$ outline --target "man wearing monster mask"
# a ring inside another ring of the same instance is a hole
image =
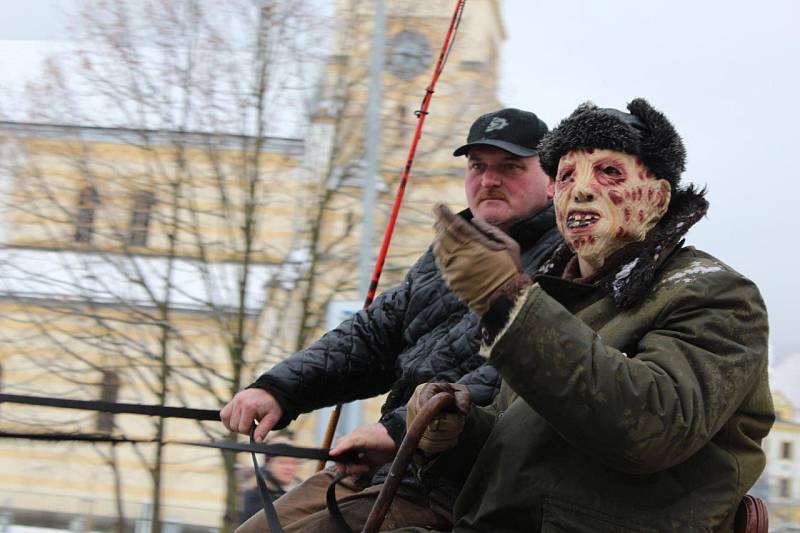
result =
[[[460,401],[464,424],[431,424],[421,447],[427,458],[420,477],[436,472],[463,472],[465,462],[473,463],[455,507],[456,531],[731,531],[737,506],[764,468],[765,457],[760,445],[775,418],[767,381],[767,314],[756,285],[717,259],[682,243],[687,230],[705,215],[708,205],[703,191],[679,185],[685,162],[684,144],[670,122],[643,99],[635,99],[625,112],[584,104],[542,139],[538,148],[543,169],[550,176],[558,227],[565,241],[533,279],[518,270],[516,242],[498,229],[454,217],[445,206],[438,207],[436,258],[448,286],[472,308],[482,310],[483,353],[503,377],[502,389],[491,407],[483,408]],[[442,389],[460,388],[447,383],[419,385],[407,406],[409,424],[423,402]],[[475,265],[494,269],[495,276],[475,275]]]

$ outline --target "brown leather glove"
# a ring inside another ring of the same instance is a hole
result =
[[[485,313],[489,306],[491,296],[502,286],[521,272],[521,259],[519,245],[503,231],[476,218],[469,222],[454,214],[446,205],[440,204],[434,208],[437,219],[435,226],[437,233],[433,246],[433,250],[437,264],[447,285],[460,300],[467,304],[472,311],[481,314]]]
[[[418,447],[428,454],[440,453],[455,446],[464,427],[465,417],[471,405],[471,401],[469,391],[465,385],[441,382],[421,384],[417,386],[407,405],[406,427],[410,428],[411,424],[422,406],[434,396],[441,392],[451,392],[455,397],[455,411],[445,411],[439,414],[426,428],[420,441]]]

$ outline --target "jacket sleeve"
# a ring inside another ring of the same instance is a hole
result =
[[[396,356],[403,348],[402,334],[409,295],[410,274],[403,283],[379,295],[368,308],[358,312],[305,349],[292,355],[258,378],[250,387],[262,388],[273,394],[282,407],[284,414],[275,429],[284,427],[302,413],[333,404],[371,397],[387,391],[396,378],[394,365]]]
[[[489,349],[490,361],[514,390],[575,447],[596,455],[615,468],[632,473],[653,473],[681,463],[712,439],[756,385],[766,366],[767,327],[766,308],[754,284],[730,271],[720,271],[675,286],[650,328],[642,334],[634,353],[627,354],[605,344],[596,332],[535,284],[519,299],[504,329]],[[623,311],[615,319],[626,320]]]
[[[471,400],[475,404],[481,406],[486,406],[491,404],[500,386],[500,377],[496,368],[488,364],[483,364],[475,370],[464,375],[456,382],[468,386]]]

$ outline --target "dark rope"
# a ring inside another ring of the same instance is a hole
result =
[[[94,400],[90,401],[36,396],[28,396],[0,393],[0,403],[6,402],[42,406],[97,411],[119,414],[135,414],[155,416],[166,418],[181,418],[197,420],[208,420],[220,421],[219,410],[199,409],[153,405],[119,403]]]
[[[255,442],[243,443],[220,441],[201,442],[197,441],[174,441],[168,440],[161,442],[165,445],[181,445],[222,449],[236,452],[259,453],[272,456],[285,456],[303,459],[334,461],[345,463],[358,462],[358,454],[355,450],[333,457],[325,449],[301,447],[283,443],[268,444]],[[98,433],[34,432],[0,431],[0,438],[7,438],[43,441],[66,441],[89,442],[117,444],[122,443],[157,443],[158,439],[150,439],[132,438]]]
[[[262,475],[255,452],[251,452],[251,456],[257,483],[270,533],[283,533],[284,531],[281,525],[279,518],[275,509],[265,481]],[[256,444],[254,437],[254,433],[256,426],[254,425],[250,433],[250,444]]]
[[[158,441],[154,439],[134,439],[123,437],[112,436],[105,434],[62,433],[60,432],[38,433],[18,432],[0,431],[0,438],[6,438],[21,439],[43,441],[69,441],[107,443],[115,444],[122,443],[153,443]]]

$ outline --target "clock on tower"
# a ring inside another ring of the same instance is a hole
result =
[[[432,60],[432,49],[427,37],[418,31],[404,30],[393,35],[387,42],[387,69],[398,78],[407,82],[425,72]]]

